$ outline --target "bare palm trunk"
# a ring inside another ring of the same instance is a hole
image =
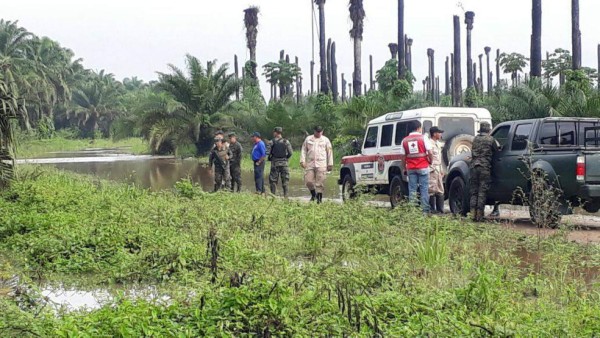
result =
[[[332,84],[331,64],[331,48],[332,40],[330,39],[328,39],[326,53],[327,61],[326,65],[327,71],[327,80],[329,88],[331,88]]]
[[[497,49],[496,54],[496,84],[499,89],[501,86],[500,67],[500,49]]]
[[[238,80],[239,80],[239,73],[238,56],[236,55],[234,55],[234,65],[235,79]],[[240,96],[240,89],[239,85],[236,90],[236,100],[238,100],[239,102]]]
[[[404,37],[405,39],[404,26],[404,0],[398,0],[398,53],[399,57],[398,68],[398,75],[399,79],[404,79],[406,74],[405,46]]]
[[[408,71],[412,72],[412,51],[413,39],[407,39],[406,42],[406,57],[405,61],[406,63],[406,67]]]
[[[448,96],[450,93],[450,68],[449,61],[450,63],[449,57],[446,57],[445,64],[445,88],[444,95]]]
[[[467,88],[472,88],[474,85],[473,62],[472,57],[472,32],[475,13],[470,11],[469,11],[465,13],[465,22],[467,26],[467,67]]]
[[[361,61],[362,45],[360,39],[354,38],[354,69],[353,78],[354,96],[361,96],[362,79],[361,72],[362,72],[361,65]]]
[[[478,83],[479,87],[479,91],[482,95],[484,90],[483,87],[483,79],[484,81],[483,74],[483,54],[481,54],[477,57],[479,57],[479,79]]]
[[[345,75],[343,72],[341,75],[341,79],[342,97],[342,102],[346,102],[347,100],[346,90],[347,82],[345,79]]]
[[[296,88],[296,92],[297,104],[300,104],[302,96],[301,79],[299,75],[297,75],[295,80]],[[299,59],[296,55],[295,60],[295,64],[298,68],[299,70]]]
[[[487,91],[488,95],[491,93],[492,89],[492,83],[490,65],[490,57],[491,47],[485,47],[484,49],[486,57],[486,61],[487,67],[486,66],[487,74],[487,82],[486,87],[487,85]]]
[[[388,46],[390,50],[391,55],[391,59],[397,59],[398,51],[398,44],[396,43],[390,43]]]
[[[428,94],[429,98],[433,101],[435,101],[435,93],[434,95],[435,87],[435,78],[434,57],[434,50],[430,48],[427,51],[429,66],[428,89]]]
[[[453,80],[454,106],[459,107],[463,107],[462,92],[461,64],[461,50],[460,27],[460,19],[458,16],[454,16],[454,67]]]
[[[319,14],[319,40],[320,48],[319,52],[320,60],[320,91],[323,93],[328,94],[330,90],[328,85],[327,76],[327,70],[326,66],[327,62],[326,51],[326,46],[325,23],[325,16],[324,7],[326,0],[315,0],[315,2],[318,6]]]
[[[339,94],[338,87],[337,70],[336,49],[336,44],[334,41],[331,46],[331,67],[332,85],[333,101],[337,103],[338,101]]]
[[[370,90],[374,90],[374,83],[373,66],[373,56],[371,55],[369,56],[370,66]]]
[[[530,71],[531,77],[538,77],[538,78],[542,76],[542,40],[541,42],[542,34],[542,0],[532,0],[532,25],[531,48],[531,67]]]
[[[314,93],[314,68],[315,64],[314,61],[311,61],[310,64],[310,94],[313,95]]]
[[[582,49],[581,40],[580,21],[579,0],[572,0],[572,55],[572,66],[573,70],[579,70],[582,65]]]

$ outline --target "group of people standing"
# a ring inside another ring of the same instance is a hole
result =
[[[271,167],[269,177],[269,187],[272,194],[277,194],[277,183],[281,181],[283,196],[287,199],[289,192],[289,182],[290,178],[289,161],[293,154],[293,149],[291,143],[283,137],[283,130],[280,126],[273,129],[273,139],[266,144],[259,132],[255,132],[251,135],[253,146],[251,157],[253,164],[254,177],[256,193],[261,194],[265,193],[264,173],[266,161],[271,161]],[[333,170],[333,154],[332,145],[329,139],[323,135],[323,128],[318,126],[314,128],[314,133],[306,138],[302,146],[300,157],[300,165],[304,170],[304,177],[305,183],[311,194],[311,201],[322,202],[326,172]],[[214,176],[215,180],[214,191],[226,188],[240,193],[242,184],[241,175],[242,147],[234,133],[229,133],[229,142],[224,141],[224,132],[218,130],[214,139],[215,145],[209,156],[209,166],[215,168]]]
[[[409,135],[403,139],[400,152],[406,166],[408,177],[409,200],[421,206],[423,213],[427,214],[444,213],[444,183],[445,171],[442,156],[443,147],[441,141],[444,131],[436,126],[429,128],[429,139],[425,138],[422,132],[422,124],[418,121],[414,121]],[[495,140],[489,134],[491,130],[490,124],[482,121],[478,134],[473,141],[471,165],[470,192],[470,205],[474,220],[479,221],[483,220],[487,196],[490,187],[491,177],[492,158],[497,148]],[[499,213],[497,204],[494,209],[494,214]],[[420,194],[420,203],[416,198]]]

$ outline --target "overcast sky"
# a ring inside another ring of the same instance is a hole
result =
[[[86,67],[111,72],[119,79],[134,76],[147,80],[157,79],[156,71],[167,71],[167,63],[183,66],[185,53],[190,53],[203,60],[216,60],[233,64],[233,55],[237,53],[241,60],[248,59],[243,22],[243,9],[253,4],[260,7],[257,55],[259,65],[278,60],[279,50],[284,49],[291,57],[298,56],[304,73],[304,89],[309,90],[309,62],[312,57],[311,28],[311,0],[160,0],[26,0],[10,1],[3,1],[0,16],[8,20],[18,20],[20,24],[38,35],[51,37],[72,50],[83,59]],[[519,52],[528,56],[531,30],[531,2],[527,0],[405,0],[406,17],[405,30],[414,40],[413,55],[413,69],[419,84],[427,72],[427,47],[436,50],[436,74],[443,75],[443,61],[452,49],[452,14],[459,14],[464,21],[463,9],[476,12],[473,35],[474,59],[487,46],[507,52]],[[379,69],[390,56],[387,44],[397,40],[397,0],[364,0],[366,15],[363,48],[363,82],[369,81],[368,55],[373,54],[375,69]],[[352,24],[348,17],[347,0],[326,0],[326,36],[336,41],[339,73],[345,73],[348,80],[352,71],[352,43],[348,32]],[[571,49],[570,0],[543,0],[543,51],[551,51],[559,47]],[[598,20],[600,0],[580,0],[583,65],[597,68],[597,46],[600,41],[600,27]],[[466,28],[463,23],[462,37],[464,42]],[[315,54],[318,69],[318,44]],[[268,96],[268,88],[263,83],[263,89]]]

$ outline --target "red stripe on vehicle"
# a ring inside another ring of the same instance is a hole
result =
[[[372,155],[362,156],[361,155],[357,156],[344,158],[342,160],[342,164],[350,164],[365,163],[376,162],[382,155]],[[400,154],[389,154],[387,155],[383,155],[383,157],[385,161],[393,161],[402,159]]]

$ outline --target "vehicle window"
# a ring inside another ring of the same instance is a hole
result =
[[[508,137],[510,129],[510,126],[506,125],[508,126],[503,126],[496,129],[492,135],[492,136],[498,143],[501,147],[505,146],[506,145],[508,141]]]
[[[424,134],[428,134],[429,132],[429,131],[433,125],[432,121],[428,120],[425,120],[423,123],[423,130]]]
[[[524,150],[527,148],[529,136],[532,128],[532,124],[522,124],[517,126],[515,133],[513,137],[511,148],[513,151],[517,151]]]
[[[598,122],[580,122],[578,144],[582,146],[591,145],[595,143],[591,142],[591,141],[586,144],[585,139],[588,138],[596,138],[595,131],[594,131],[589,130],[586,135],[585,129],[593,127],[598,126],[600,125],[600,121]]]
[[[378,126],[374,126],[369,128],[366,136],[364,144],[364,148],[373,148],[377,146],[378,128]]]
[[[547,122],[543,124],[543,125],[540,132],[540,140],[539,138],[540,145],[551,146],[556,146],[559,144],[558,141],[558,133],[556,127],[556,123],[554,122]]]
[[[438,127],[444,131],[444,139],[449,140],[458,135],[462,134],[475,135],[475,124],[473,118],[461,117],[442,117],[438,119]]]
[[[387,147],[392,145],[393,133],[394,127],[393,123],[388,125],[384,125],[382,128],[382,134],[381,138],[380,147]]]
[[[401,145],[403,140],[409,133],[409,129],[412,122],[413,121],[408,121],[404,122],[401,122],[397,123],[396,127],[395,144],[397,145]]]
[[[576,126],[575,122],[558,122],[557,126],[559,138],[558,137],[559,144],[557,145],[564,146],[575,146],[577,143],[576,137],[577,135]]]

